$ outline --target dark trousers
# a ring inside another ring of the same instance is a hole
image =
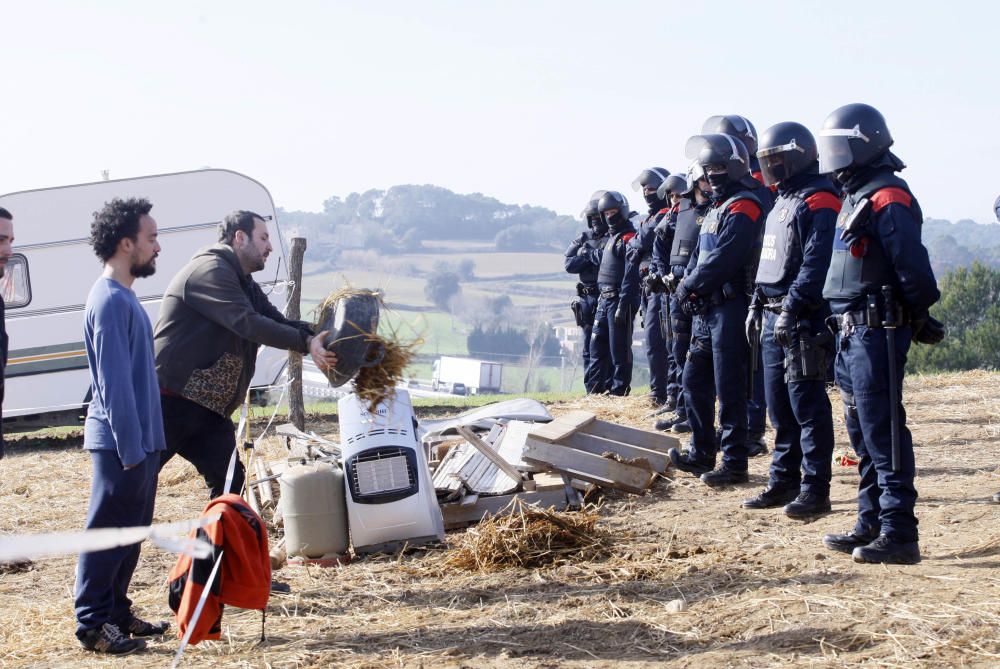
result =
[[[603,392],[606,382],[601,379],[606,379],[606,372],[602,375],[595,375],[596,378],[591,381],[602,389],[596,391],[588,383],[587,371],[591,366],[591,356],[590,351],[592,335],[598,299],[597,295],[588,294],[579,298],[581,307],[580,314],[583,324],[581,328],[583,335],[582,359],[583,363],[585,388],[588,393]]]
[[[710,305],[705,313],[694,317],[692,341],[684,371],[683,381],[688,419],[692,429],[692,455],[699,461],[714,464],[717,450],[721,445],[724,466],[735,471],[747,471],[746,434],[747,430],[746,363],[750,351],[744,331],[744,322],[748,308],[748,300],[741,294],[734,298]],[[718,397],[721,438],[717,443],[714,424],[716,396]]]
[[[670,315],[673,337],[671,342],[673,358],[675,362],[674,384],[676,388],[677,403],[676,412],[682,421],[687,419],[687,412],[683,381],[684,370],[691,342],[692,322],[691,316],[683,313],[675,296],[671,295],[670,300]]]
[[[669,374],[672,356],[669,354],[664,321],[668,316],[668,304],[663,294],[644,292],[644,309],[643,316],[644,342],[650,375],[650,394],[656,401],[664,401],[668,395]]]
[[[911,434],[906,425],[901,392],[907,355],[911,341],[911,330],[907,325],[896,329],[896,378],[900,391],[898,409],[901,472],[893,472],[891,461],[891,422],[888,401],[889,376],[886,330],[857,325],[850,332],[839,335],[836,365],[836,379],[845,407],[845,421],[851,443],[860,460],[858,468],[861,479],[859,484],[857,532],[881,532],[897,542],[918,541],[917,522],[914,511],[917,494],[914,484],[915,464]]]
[[[632,371],[632,355],[631,351],[632,331],[631,322],[621,327],[615,325],[614,318],[619,302],[619,297],[610,298],[602,296],[599,300],[596,313],[594,329],[591,341],[591,361],[594,374],[599,373],[603,361],[610,361],[606,388],[594,392],[606,391],[613,395],[624,396],[629,394]],[[598,377],[593,375],[595,382]]]
[[[158,455],[152,453],[133,469],[123,470],[116,450],[91,450],[92,482],[86,529],[146,526],[152,523],[158,472]],[[140,554],[141,542],[111,549],[81,554],[78,562],[75,592],[75,612],[78,623],[77,635],[80,639],[86,631],[98,628],[108,622],[121,625],[130,622],[132,602],[126,594]]]
[[[774,339],[773,330],[777,315],[767,311],[764,320],[761,351],[763,355],[766,399],[771,422],[775,432],[774,450],[770,472],[770,485],[780,487],[800,487],[803,492],[810,492],[825,496],[829,494],[834,437],[831,406],[825,388],[826,364],[821,364],[821,372],[808,379],[803,376],[799,343],[797,339],[786,349]],[[814,334],[825,329],[823,318],[819,316],[810,321],[810,332]],[[833,358],[832,344],[827,351],[827,358]]]
[[[748,433],[753,434],[763,434],[766,428],[767,404],[765,394],[765,384],[764,365],[762,357],[763,351],[762,346],[758,352],[758,358],[753,378],[752,396],[748,400],[747,404],[748,420]]]
[[[162,395],[161,401],[167,449],[161,453],[160,469],[175,455],[179,455],[194,465],[205,480],[212,500],[226,492],[241,493],[245,478],[244,467],[237,457],[232,482],[229,491],[224,488],[230,460],[236,445],[235,431],[232,421],[196,403],[181,397]]]

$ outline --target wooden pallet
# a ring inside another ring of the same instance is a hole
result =
[[[592,412],[574,411],[558,417],[550,423],[534,426],[528,433],[524,450],[525,460],[547,466],[554,470],[597,485],[639,493],[649,488],[657,474],[664,474],[671,464],[667,451],[680,445],[676,438],[656,432],[651,432],[600,420]]]

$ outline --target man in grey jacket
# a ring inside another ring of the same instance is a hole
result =
[[[212,499],[226,492],[240,493],[245,477],[242,464],[235,455],[236,444],[231,415],[241,405],[254,374],[257,351],[260,345],[310,354],[321,371],[336,364],[336,356],[323,348],[324,331],[315,335],[307,322],[287,320],[270,302],[250,274],[262,270],[272,249],[265,219],[251,211],[234,211],[219,225],[219,243],[199,251],[171,281],[164,296],[154,336],[156,358],[167,447],[160,460],[160,468],[176,454],[191,462],[205,479]]]

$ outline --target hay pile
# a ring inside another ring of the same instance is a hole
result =
[[[597,527],[598,514],[594,507],[578,512],[558,512],[551,509],[541,509],[522,502],[517,498],[495,516],[487,518],[464,534],[440,565],[445,570],[492,572],[512,567],[529,568],[558,565],[607,557],[611,543],[610,535]]]

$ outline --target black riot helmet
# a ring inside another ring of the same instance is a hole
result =
[[[716,197],[721,197],[725,195],[730,185],[739,182],[750,174],[749,157],[745,145],[737,138],[727,134],[715,133],[714,134],[696,135],[689,138],[685,150],[687,157],[696,161],[702,167]]]
[[[608,191],[604,190],[598,190],[593,193],[590,198],[587,205],[581,213],[581,217],[587,222],[588,226],[598,237],[603,236],[606,231],[606,224],[598,208],[599,199]]]
[[[626,226],[628,221],[630,212],[628,202],[624,195],[616,191],[606,191],[601,197],[598,203],[598,210],[613,234],[615,234]],[[618,212],[610,216],[606,213],[615,208]]]
[[[710,117],[704,122],[702,130],[703,134],[718,133],[727,134],[739,138],[745,146],[750,156],[756,155],[758,147],[757,133],[753,124],[745,117],[738,115],[717,115]]]
[[[666,200],[671,196],[683,196],[689,192],[688,181],[684,176],[675,173],[667,177],[657,189],[657,196],[662,200]]]
[[[818,152],[816,142],[811,132],[804,125],[794,122],[781,122],[767,129],[760,137],[757,155],[765,185],[772,186],[780,183],[794,176],[817,170]]]
[[[819,166],[820,173],[840,173],[858,168],[872,163],[885,154],[893,143],[890,133],[883,115],[875,108],[866,104],[854,103],[840,107],[829,114],[818,134]]]
[[[631,184],[633,190],[642,192],[647,205],[651,207],[663,206],[663,199],[658,195],[657,190],[668,177],[671,172],[661,167],[651,167],[642,171]],[[651,188],[653,192],[646,194],[644,190]]]

